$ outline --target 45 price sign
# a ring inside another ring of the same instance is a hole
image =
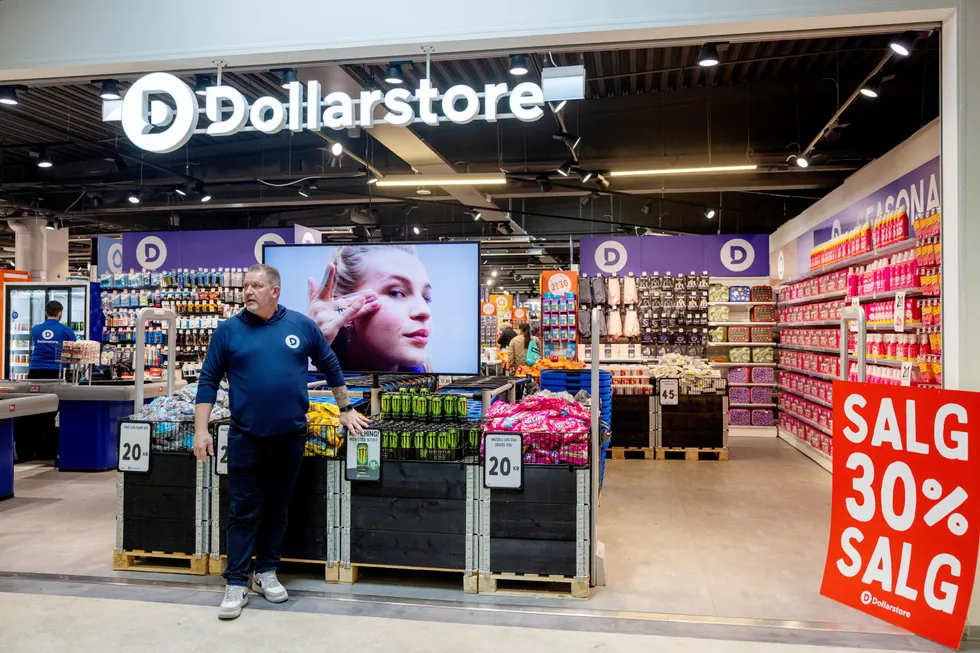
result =
[[[980,454],[980,394],[834,381],[834,475],[830,541],[821,594],[950,647],[959,648],[976,573],[980,528],[980,477],[969,462]]]

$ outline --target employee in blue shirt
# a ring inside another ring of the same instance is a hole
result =
[[[48,301],[45,307],[46,320],[32,328],[31,333],[33,346],[29,370],[28,379],[57,379],[59,375],[63,341],[76,341],[75,332],[60,322],[63,312],[63,306],[59,301]]]
[[[236,619],[248,601],[249,571],[253,549],[256,557],[252,588],[271,602],[286,602],[288,594],[275,575],[287,522],[287,512],[305,448],[309,402],[307,388],[309,360],[324,374],[340,409],[340,424],[358,434],[369,422],[352,408],[339,362],[315,322],[303,314],[279,306],[280,275],[273,266],[255,264],[245,274],[245,310],[216,327],[200,374],[195,415],[194,453],[202,462],[215,452],[207,426],[221,379],[227,374],[231,420],[227,452],[230,513],[227,534],[228,565],[225,572],[226,590],[219,611],[219,619]]]

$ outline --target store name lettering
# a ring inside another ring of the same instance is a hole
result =
[[[426,78],[420,81],[417,89],[393,88],[385,93],[379,90],[364,90],[357,99],[337,90],[324,95],[319,81],[293,82],[288,85],[288,103],[269,96],[258,98],[251,106],[241,91],[226,85],[206,88],[204,113],[210,122],[205,129],[198,129],[198,117],[201,112],[199,98],[190,86],[174,75],[160,72],[143,76],[131,86],[122,100],[106,101],[104,120],[120,120],[127,136],[138,148],[155,153],[171,152],[185,145],[196,132],[225,137],[247,129],[273,134],[285,129],[295,132],[306,130],[319,131],[325,128],[339,130],[355,127],[372,128],[376,123],[403,127],[418,121],[433,126],[445,121],[464,125],[479,117],[488,122],[511,117],[531,123],[542,117],[545,94],[541,86],[533,82],[523,82],[510,89],[506,83],[486,84],[482,93],[467,85],[454,85],[443,93]]]
[[[924,178],[910,184],[908,189],[903,188],[895,195],[888,195],[884,202],[879,201],[866,207],[864,216],[866,222],[878,217],[896,210],[900,207],[905,206],[907,211],[913,216],[921,215],[927,210],[940,207],[940,196],[937,175],[933,172],[928,179],[928,186]]]

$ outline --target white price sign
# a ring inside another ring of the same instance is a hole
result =
[[[151,425],[147,423],[131,422],[122,422],[119,427],[117,471],[123,472],[144,473],[149,473],[150,457]]]
[[[488,433],[485,438],[484,477],[484,486],[491,489],[521,489],[523,485],[523,435],[518,433]]]
[[[905,328],[905,315],[906,293],[905,291],[898,291],[895,296],[894,313],[893,319],[895,332],[904,332]]]
[[[913,369],[913,363],[906,361],[902,362],[901,371],[901,386],[911,386]]]
[[[679,387],[679,379],[668,379],[664,378],[659,381],[659,391],[660,405],[678,405]]]
[[[217,439],[215,451],[216,463],[216,473],[219,475],[226,475],[228,472],[228,445],[230,425],[219,425],[217,431]]]

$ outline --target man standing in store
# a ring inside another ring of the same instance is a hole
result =
[[[45,305],[45,321],[34,326],[31,330],[31,334],[33,347],[29,369],[28,379],[58,379],[61,365],[62,351],[62,342],[67,341],[75,341],[76,337],[74,331],[60,322],[63,312],[63,306],[60,302],[52,300]]]
[[[509,320],[505,320],[502,324],[502,329],[498,339],[498,344],[500,349],[506,349],[509,345],[512,339],[517,335],[516,331],[512,328],[512,324]]]
[[[225,572],[226,588],[218,617],[226,620],[238,617],[248,601],[249,570],[253,553],[256,557],[251,589],[277,604],[289,598],[276,573],[287,522],[287,512],[301,464],[306,440],[309,401],[307,387],[309,360],[324,374],[340,409],[340,425],[359,434],[369,421],[352,408],[339,362],[315,322],[308,317],[279,305],[280,276],[275,267],[256,263],[245,273],[245,310],[216,327],[200,374],[195,415],[194,455],[203,462],[215,452],[208,424],[221,380],[227,374],[231,420],[227,451],[228,482],[231,504],[227,535],[228,566]]]

